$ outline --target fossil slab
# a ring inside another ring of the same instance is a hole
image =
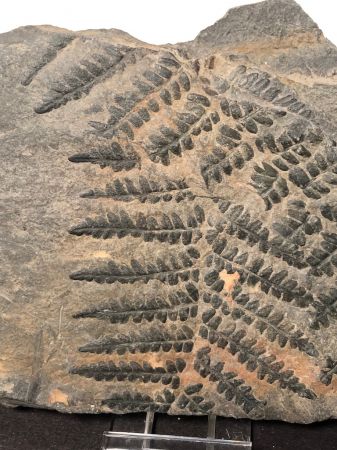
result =
[[[159,46],[145,44],[116,29],[76,32],[45,26],[20,28],[0,36],[1,93],[0,124],[1,129],[0,316],[0,401],[6,405],[31,405],[71,412],[110,412],[121,413],[152,410],[172,414],[205,414],[309,422],[337,416],[337,287],[337,147],[335,142],[337,110],[337,50],[295,2],[288,0],[271,0],[231,10],[216,24],[201,32],[193,42]]]

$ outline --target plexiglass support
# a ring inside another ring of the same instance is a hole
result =
[[[208,416],[208,436],[204,438],[181,436],[152,434],[153,423],[154,419],[154,413],[148,412],[146,416],[145,427],[144,433],[121,432],[115,431],[106,431],[103,435],[103,443],[102,450],[247,450],[252,449],[252,445],[251,441],[220,439],[215,439],[216,423],[216,416],[212,415]]]

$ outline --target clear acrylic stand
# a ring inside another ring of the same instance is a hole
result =
[[[146,416],[145,427],[144,433],[121,432],[113,431],[106,431],[103,435],[103,443],[102,450],[247,450],[252,449],[252,444],[250,437],[246,437],[247,440],[215,439],[216,423],[216,415],[208,415],[208,436],[205,438],[168,435],[152,434],[153,423],[154,419],[154,413],[148,412]]]

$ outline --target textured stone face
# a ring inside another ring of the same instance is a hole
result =
[[[25,27],[0,36],[1,95],[0,124],[1,157],[0,290],[0,401],[5,404],[35,405],[71,412],[131,412],[152,410],[172,414],[205,414],[308,422],[337,416],[336,287],[337,255],[337,148],[335,140],[337,51],[296,3],[288,0],[272,0],[232,10],[212,27],[200,33],[194,42],[154,47],[117,30],[73,32],[50,27]]]

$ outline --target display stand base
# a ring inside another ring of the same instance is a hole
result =
[[[216,423],[216,416],[212,415],[208,416],[208,436],[204,438],[197,437],[155,434],[151,434],[153,426],[154,414],[149,411],[146,416],[145,427],[144,433],[109,431],[104,432],[103,437],[103,443],[102,450],[185,450],[247,450],[252,449],[252,443],[249,436],[244,437],[248,440],[215,439]]]

